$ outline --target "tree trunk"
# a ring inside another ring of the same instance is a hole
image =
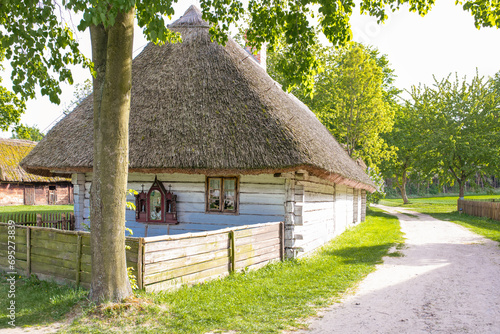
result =
[[[459,197],[460,199],[464,199],[464,195],[465,181],[459,180],[458,179],[459,189]]]
[[[403,172],[402,176],[402,180],[400,189],[404,205],[409,203],[406,191],[407,177],[406,173],[407,175],[406,168]]]
[[[93,85],[94,95],[94,150],[93,177],[91,193],[91,255],[92,267],[90,299],[98,303],[104,301],[119,301],[132,294],[127,272],[125,252],[125,213],[128,170],[128,128],[130,105],[132,51],[133,39],[134,7],[126,13],[118,13],[113,27],[94,26],[90,28],[92,44],[92,53],[96,74]]]

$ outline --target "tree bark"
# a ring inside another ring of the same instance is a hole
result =
[[[459,187],[459,197],[460,199],[464,199],[464,193],[465,181],[463,181],[459,179],[458,181]]]
[[[134,7],[126,13],[119,13],[113,26],[106,28],[102,26],[91,26],[92,53],[96,74],[93,85],[94,93],[94,150],[93,177],[91,193],[91,257],[92,265],[90,299],[98,303],[105,301],[120,301],[133,293],[128,279],[125,252],[125,213],[128,170],[128,128],[130,105],[134,12]]]
[[[404,204],[408,204],[409,203],[406,191],[407,177],[407,170],[405,166],[402,173],[402,176],[401,183],[399,186],[401,194],[403,201]]]

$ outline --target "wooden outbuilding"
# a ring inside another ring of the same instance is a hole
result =
[[[134,236],[150,236],[212,230],[233,226],[279,221],[285,221],[285,244],[288,257],[306,254],[365,218],[366,191],[373,191],[376,187],[360,166],[348,156],[330,133],[307,107],[292,95],[286,93],[244,49],[231,39],[223,46],[210,41],[209,25],[202,20],[200,10],[193,5],[182,17],[168,27],[182,34],[183,43],[160,46],[150,44],[133,60],[133,78],[130,119],[129,187],[139,192],[138,197],[129,196],[130,201],[137,200],[141,212],[127,211],[127,224],[134,232]],[[75,192],[75,213],[78,225],[88,222],[93,160],[93,103],[91,95],[55,126],[22,163],[29,171],[43,175],[71,174]],[[175,207],[175,224],[168,224],[158,213]],[[164,191],[149,191],[156,179],[161,183]],[[170,192],[171,205],[164,205],[168,199],[161,196]]]
[[[40,205],[69,204],[73,204],[73,186],[70,179],[61,177],[45,177],[26,172],[19,164],[24,157],[35,147],[37,143],[32,141],[15,139],[0,139],[0,205]]]

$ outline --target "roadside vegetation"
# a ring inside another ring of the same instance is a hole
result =
[[[34,280],[21,280],[16,292],[19,297],[18,306],[23,315],[17,319],[17,326],[26,326],[48,324],[61,318],[61,314],[68,313],[74,308],[83,308],[83,314],[64,331],[78,333],[134,332],[201,333],[233,330],[242,333],[270,333],[289,328],[304,327],[302,320],[316,314],[317,310],[335,302],[342,294],[351,289],[380,263],[391,247],[403,243],[403,237],[397,219],[375,210],[369,210],[366,221],[339,236],[311,256],[292,261],[271,264],[260,270],[238,273],[228,277],[172,292],[148,293],[140,291],[124,303],[94,306],[88,302],[81,291]],[[0,302],[0,328],[7,328],[5,302]],[[28,298],[35,284],[45,298]],[[3,278],[0,282],[0,295],[7,295],[8,284]],[[64,300],[68,303],[57,302]]]
[[[482,217],[477,217],[464,214],[459,214],[457,210],[457,201],[458,197],[454,197],[413,198],[411,198],[409,204],[403,205],[402,199],[385,199],[380,201],[380,204],[388,206],[401,207],[430,215],[437,219],[453,222],[463,226],[478,234],[500,243],[500,222],[490,219]],[[500,201],[500,195],[477,195],[473,196],[466,196],[465,199],[484,200],[489,200],[494,199]]]

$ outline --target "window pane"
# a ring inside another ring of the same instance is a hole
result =
[[[153,190],[150,195],[150,219],[153,220],[162,220],[161,203],[162,197],[160,191],[156,190]]]
[[[224,182],[224,210],[227,211],[235,211],[236,207],[235,201],[236,197],[236,179],[225,179]]]
[[[209,210],[218,211],[220,210],[221,184],[221,179],[219,178],[210,178],[209,181]]]

